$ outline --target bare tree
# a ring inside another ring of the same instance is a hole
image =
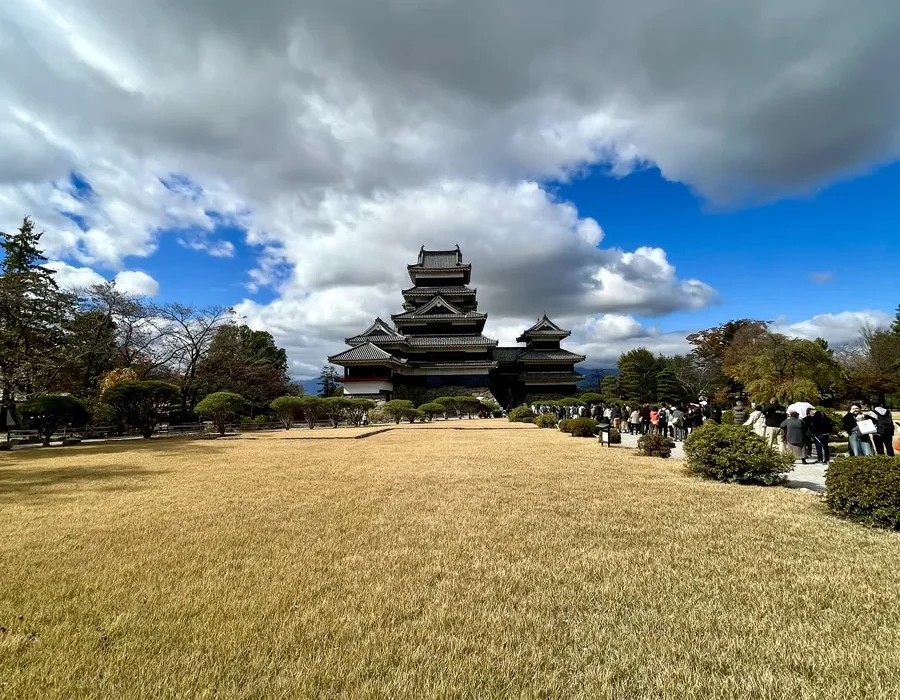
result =
[[[218,328],[232,321],[233,311],[230,307],[214,306],[201,309],[176,303],[170,303],[153,307],[152,314],[164,330],[163,343],[170,351],[170,368],[180,378],[182,410],[188,412],[193,410],[197,402],[200,384],[197,378],[197,373],[200,362],[208,350]]]
[[[156,314],[155,308],[143,298],[125,293],[116,289],[114,281],[92,287],[89,294],[89,306],[112,318],[115,324],[117,345],[115,363],[121,366],[133,368],[141,379],[147,379],[166,367],[174,358],[174,350],[166,340],[169,331],[168,324]]]

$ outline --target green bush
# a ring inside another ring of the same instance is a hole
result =
[[[725,410],[722,414],[721,423],[724,425],[734,425],[734,410]]]
[[[525,418],[532,417],[532,421],[527,422],[533,422],[534,415],[531,409],[526,406],[520,406],[512,409],[508,415],[508,420],[511,422],[526,422]]]
[[[557,423],[556,417],[553,414],[548,413],[542,414],[535,419],[534,422],[539,428],[552,428],[556,427]]]
[[[708,421],[701,427],[691,432],[684,444],[688,470],[703,477],[725,482],[773,485],[783,482],[786,474],[793,467],[793,457],[770,447],[763,438],[741,426],[720,424]]]
[[[875,456],[871,457],[844,457],[836,459],[828,468],[826,476],[826,504],[837,514],[868,525],[885,527],[900,530],[900,457]]]
[[[578,418],[569,420],[566,431],[574,437],[593,437],[598,434],[597,421],[591,418]]]
[[[382,405],[380,409],[384,415],[397,424],[403,419],[408,417],[410,411],[414,410],[414,406],[410,400],[393,399]]]
[[[536,422],[536,417],[533,415],[529,416],[527,416],[520,421],[520,422],[524,423],[533,424]]]
[[[88,421],[89,415],[84,404],[75,397],[65,394],[57,395],[48,394],[39,396],[21,404],[19,408],[29,427],[38,431],[42,440],[43,446],[49,446],[52,435],[60,428],[69,425],[81,427]]]
[[[421,422],[424,422],[426,415],[423,411],[415,408],[411,408],[404,413],[403,417],[411,424],[418,420]]]
[[[231,392],[215,392],[208,395],[196,405],[194,411],[202,417],[209,418],[220,435],[224,435],[229,425],[245,404],[245,400],[241,395]]]
[[[622,436],[620,431],[612,427],[609,432],[609,444],[622,444]]]
[[[447,410],[446,406],[436,402],[430,402],[420,405],[419,410],[423,412],[428,419],[431,420],[436,416],[444,416]]]
[[[571,419],[566,419],[559,421],[558,426],[561,432],[565,432],[578,437],[589,437],[599,434],[598,423],[595,419],[589,418],[575,418]]]
[[[388,417],[386,413],[379,408],[369,410],[368,414],[368,418],[369,424],[376,424],[387,423],[391,421],[392,419]]]
[[[655,434],[649,434],[639,437],[637,445],[639,454],[652,457],[670,458],[672,450],[675,446],[675,442],[665,435]]]

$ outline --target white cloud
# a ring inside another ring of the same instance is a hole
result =
[[[810,274],[810,277],[812,281],[818,284],[825,284],[829,283],[833,281],[835,276],[834,273],[828,272],[818,272]]]
[[[83,290],[95,285],[102,284],[108,280],[89,267],[76,267],[61,261],[51,261],[45,266],[55,271],[54,279],[61,289],[74,290]],[[153,297],[159,293],[159,284],[153,277],[142,271],[134,271],[124,270],[117,273],[113,279],[120,291],[135,295]]]
[[[235,253],[235,246],[229,241],[222,240],[218,241],[209,240],[205,237],[201,238],[178,238],[178,243],[183,247],[191,250],[207,252],[210,256],[226,258],[234,257]]]
[[[815,316],[810,319],[790,324],[782,319],[773,324],[773,330],[792,336],[808,339],[823,338],[835,347],[853,342],[859,339],[861,331],[865,328],[879,329],[888,327],[893,320],[892,316],[884,312],[876,310],[862,310],[820,314]]]
[[[277,329],[303,366],[316,366],[350,325],[399,308],[398,284],[417,247],[459,244],[473,263],[480,295],[500,339],[542,310],[581,325],[594,317],[654,316],[713,303],[716,293],[701,281],[680,279],[661,248],[601,249],[601,225],[555,200],[536,184],[602,164],[618,175],[648,163],[719,202],[802,192],[895,158],[900,151],[900,91],[892,89],[900,64],[896,37],[900,5],[886,2],[865,12],[836,0],[753,0],[620,3],[607,0],[522,1],[262,0],[256,3],[159,0],[70,0],[63,9],[43,0],[9,0],[0,6],[0,141],[11,146],[0,150],[0,220],[5,227],[33,214],[51,257],[120,271],[130,258],[154,255],[164,230],[187,246],[217,256],[234,255],[233,245],[215,237],[218,224],[240,227],[261,251],[250,284],[275,286],[280,296],[269,305],[242,304],[248,316]],[[74,170],[90,183],[90,193],[70,180]],[[145,291],[157,286],[126,272]]]
[[[85,289],[95,285],[101,284],[106,281],[104,277],[92,269],[85,267],[76,267],[60,261],[51,261],[44,266],[55,271],[54,278],[57,284],[61,289],[70,290]]]
[[[159,293],[159,284],[153,277],[146,273],[141,271],[129,271],[125,270],[118,273],[115,277],[116,288],[121,291],[132,295],[152,297]]]

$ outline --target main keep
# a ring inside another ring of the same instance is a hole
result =
[[[402,291],[404,312],[391,316],[392,325],[377,317],[365,331],[344,340],[351,348],[329,358],[329,362],[344,367],[344,395],[377,399],[410,398],[426,401],[442,395],[472,394],[486,400],[492,397],[505,407],[573,394],[576,390],[576,382],[584,378],[573,367],[585,357],[560,348],[560,342],[571,334],[544,316],[516,340],[523,346],[498,348],[498,341],[483,336],[487,314],[478,312],[476,289],[470,287],[471,265],[464,262],[458,245],[454,250],[432,251],[421,249],[416,263],[406,266],[413,286]]]

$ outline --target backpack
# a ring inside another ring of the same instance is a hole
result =
[[[876,411],[877,418],[876,425],[879,433],[893,434],[893,429],[892,416],[890,412],[886,412],[883,414]]]

